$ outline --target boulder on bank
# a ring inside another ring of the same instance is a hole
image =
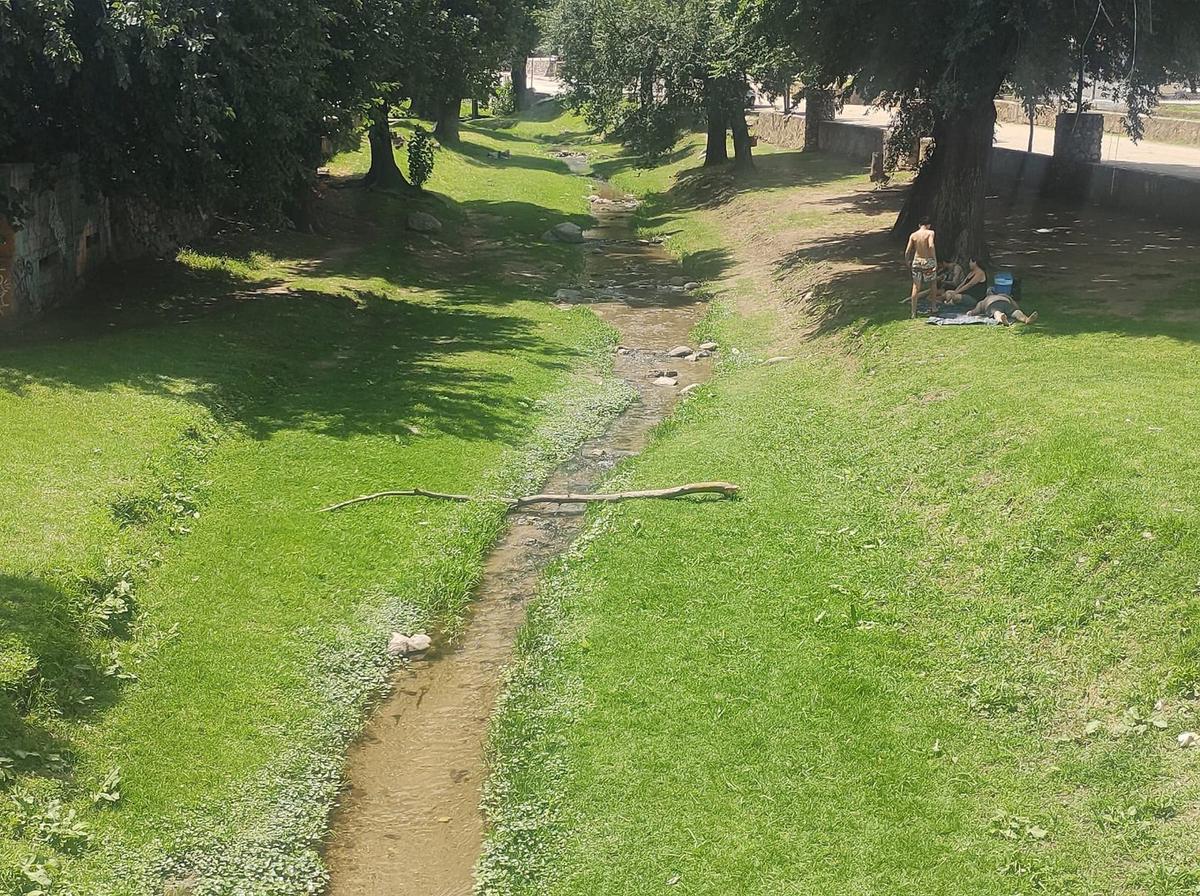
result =
[[[424,212],[413,212],[408,216],[407,223],[407,228],[412,231],[420,233],[436,233],[441,231],[443,225],[441,221],[432,215]]]
[[[548,238],[560,242],[572,244],[584,243],[584,236],[582,228],[571,222],[564,222],[557,225],[549,231],[547,233]]]
[[[668,353],[668,357],[675,358],[684,358],[691,354],[692,354],[692,349],[684,344],[671,349]]]

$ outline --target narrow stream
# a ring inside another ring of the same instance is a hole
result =
[[[508,529],[490,554],[462,636],[427,660],[417,661],[397,673],[391,695],[377,709],[347,760],[348,788],[335,814],[326,853],[333,896],[407,895],[462,896],[473,891],[473,869],[480,854],[485,829],[479,803],[486,770],[483,753],[488,724],[499,690],[503,669],[513,656],[515,638],[544,566],[569,548],[584,525],[584,505],[562,506],[512,514]],[[615,360],[615,373],[638,390],[640,398],[600,437],[589,441],[548,479],[547,492],[591,492],[619,459],[642,451],[652,428],[671,412],[683,388],[711,376],[711,361],[667,358],[670,349],[685,344],[705,305],[683,288],[681,267],[659,247],[635,238],[633,205],[603,182],[594,181],[593,213],[600,223],[587,233],[586,289],[568,299],[592,304],[597,314],[619,332],[622,347]],[[587,160],[580,155],[563,157],[576,174],[587,174]],[[676,385],[656,384],[654,371],[675,372]]]

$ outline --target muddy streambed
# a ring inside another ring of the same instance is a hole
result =
[[[584,525],[584,505],[562,506],[512,513],[507,529],[489,556],[467,620],[457,641],[398,671],[391,694],[377,709],[346,761],[349,786],[336,811],[326,853],[333,896],[407,895],[460,896],[473,892],[473,870],[480,853],[485,829],[479,803],[485,774],[484,743],[505,666],[513,656],[515,638],[544,566],[568,549]],[[618,460],[643,450],[652,428],[670,413],[684,388],[711,376],[710,360],[668,359],[667,351],[684,344],[705,310],[701,302],[682,287],[680,266],[660,247],[635,238],[632,204],[602,181],[580,179],[598,197],[591,207],[600,224],[586,233],[586,288],[569,300],[587,303],[621,335],[614,372],[638,391],[639,398],[601,437],[587,441],[571,460],[551,474],[545,492],[591,492]],[[677,385],[655,384],[654,370],[676,372]],[[587,160],[581,156],[564,158],[576,174],[586,175]]]

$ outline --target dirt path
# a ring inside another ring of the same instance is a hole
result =
[[[347,762],[350,786],[338,810],[326,852],[333,896],[367,896],[371,894],[455,896],[472,892],[474,867],[481,850],[484,828],[479,806],[486,769],[483,753],[487,727],[498,693],[503,669],[512,657],[515,638],[544,565],[570,547],[584,525],[583,505],[557,507],[551,512],[514,514],[509,527],[489,557],[473,608],[460,640],[429,659],[399,671],[391,696],[378,708]],[[619,332],[623,349],[616,358],[615,373],[638,390],[641,399],[615,421],[606,434],[584,444],[572,460],[554,473],[547,485],[549,491],[591,492],[619,458],[641,452],[653,427],[671,412],[682,389],[711,375],[710,362],[667,359],[666,352],[687,340],[705,307],[677,284],[683,271],[661,248],[636,240],[631,207],[601,184],[592,184],[603,196],[593,207],[601,225],[588,233],[588,287],[572,301],[593,301],[596,312]],[[675,386],[654,384],[650,370],[667,367],[678,372]],[[584,173],[585,159],[568,159],[576,173]]]

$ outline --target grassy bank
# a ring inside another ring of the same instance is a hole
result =
[[[545,107],[533,120],[465,126],[462,150],[441,150],[425,207],[446,225],[433,239],[405,230],[411,202],[334,184],[322,203],[328,237],[229,233],[166,264],[121,271],[87,297],[88,308],[6,340],[0,353],[0,644],[0,783],[15,800],[0,806],[0,888],[3,892],[162,893],[164,880],[191,880],[203,893],[295,893],[321,881],[317,845],[336,782],[340,749],[387,672],[382,649],[393,628],[454,627],[487,548],[503,521],[497,508],[395,502],[332,516],[314,511],[338,499],[390,485],[418,485],[457,492],[532,486],[573,443],[613,413],[626,397],[605,378],[611,335],[586,310],[558,311],[545,298],[577,275],[579,250],[541,241],[542,231],[564,219],[586,221],[585,187],[542,148],[557,111]],[[366,158],[356,153],[334,161],[335,176],[364,171]],[[487,156],[503,147],[512,159]]]
[[[649,452],[614,475],[634,487],[719,478],[741,484],[741,500],[630,505],[596,514],[590,538],[546,582],[492,738],[496,773],[487,800],[495,826],[481,870],[487,894],[691,893],[1162,894],[1196,891],[1197,753],[1176,746],[1176,734],[1197,728],[1199,517],[1192,494],[1200,457],[1200,408],[1190,399],[1200,358],[1194,234],[999,197],[990,212],[997,259],[1024,275],[1024,304],[1043,315],[1035,329],[937,328],[907,320],[905,270],[886,232],[902,194],[872,191],[856,167],[826,157],[773,153],[750,179],[682,172],[670,194],[647,204],[643,224],[716,268],[719,309],[708,325],[722,343],[723,373],[660,431]]]

